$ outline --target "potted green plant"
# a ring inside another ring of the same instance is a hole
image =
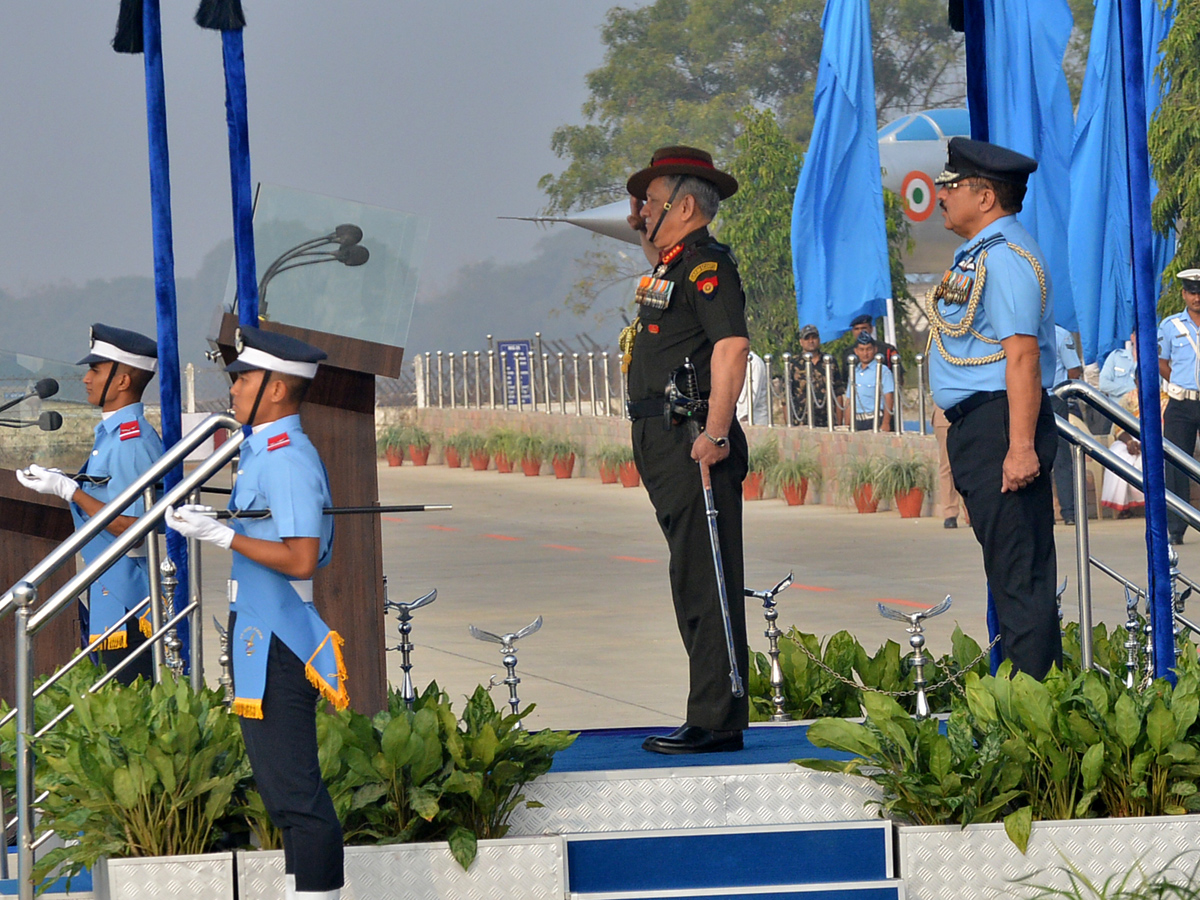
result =
[[[467,431],[456,434],[455,447],[461,460],[469,460],[471,467],[474,471],[483,471],[488,468],[489,456],[485,448],[486,442],[486,437],[476,432]]]
[[[875,489],[881,460],[876,456],[851,456],[839,470],[838,487],[842,496],[851,496],[859,513],[874,513],[878,507],[879,495]]]
[[[789,459],[778,460],[766,474],[766,484],[772,490],[780,494],[790,506],[804,504],[810,483],[821,484],[822,472],[815,454],[806,452]]]
[[[607,443],[600,445],[590,456],[596,461],[599,475],[602,484],[617,484],[620,465],[625,457],[626,447],[616,444]]]
[[[545,440],[544,436],[534,433],[522,433],[516,448],[524,474],[528,476],[539,476],[543,457],[545,453],[544,448]]]
[[[404,434],[401,426],[386,426],[378,432],[377,439],[377,447],[379,454],[385,458],[389,466],[393,467],[400,466],[403,461]]]
[[[932,465],[927,458],[913,455],[886,459],[881,463],[874,488],[880,495],[893,497],[902,518],[919,518],[925,495],[932,491],[934,474]]]
[[[571,477],[577,454],[581,453],[581,449],[578,443],[569,439],[561,437],[551,437],[544,441],[542,451],[545,457],[551,460],[556,478],[561,479],[566,479]]]
[[[640,475],[636,466],[632,447],[621,446],[617,455],[617,463],[618,477],[623,487],[631,488],[640,486]]]
[[[750,448],[748,462],[748,473],[743,483],[743,499],[749,501],[762,499],[765,481],[768,472],[779,462],[780,454],[778,441],[773,438],[767,441],[756,445]]]
[[[414,466],[423,466],[427,464],[432,444],[432,438],[429,432],[415,424],[410,424],[404,427],[404,435],[409,457],[412,461]]]
[[[460,433],[448,435],[443,439],[444,460],[446,466],[452,468],[461,468],[463,455],[459,445]]]
[[[512,473],[514,460],[519,459],[518,446],[521,437],[520,433],[510,429],[502,428],[490,431],[485,444],[485,449],[491,454],[495,461],[497,471],[501,473]]]

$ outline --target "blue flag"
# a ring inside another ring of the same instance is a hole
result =
[[[848,329],[850,320],[860,314],[883,316],[891,289],[878,144],[869,7],[869,0],[827,0],[822,22],[824,37],[814,102],[814,128],[795,194],[791,237],[799,323],[815,323],[825,336],[833,337]]]
[[[1068,242],[1072,285],[1085,363],[1099,362],[1128,339],[1134,327],[1129,180],[1120,20],[1118,0],[1097,0],[1086,73],[1077,116],[1071,167],[1071,206]],[[1170,16],[1163,14],[1155,0],[1142,0],[1145,89],[1148,116],[1159,106],[1163,86],[1153,71],[1161,57],[1157,48],[1169,28]],[[1173,237],[1154,236],[1152,244],[1156,295],[1161,289],[1161,273],[1173,255]]]
[[[1056,323],[1072,331],[1078,330],[1069,274],[1067,238],[1070,203],[1069,177],[1074,119],[1071,99],[1062,63],[1074,22],[1066,0],[983,0],[987,69],[988,141],[1036,158],[1040,168],[1029,178],[1029,188],[1019,220],[1036,239],[1047,261],[1053,292]]]

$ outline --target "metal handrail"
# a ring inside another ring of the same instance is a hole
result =
[[[241,442],[241,425],[229,415],[214,414],[206,418],[168,451],[136,480],[24,575],[16,584],[26,583],[38,587],[66,562],[72,559],[86,545],[139,498],[146,487],[159,481],[218,428],[230,428],[230,440],[236,448]],[[0,598],[0,620],[12,613],[16,607],[13,584]],[[136,539],[122,545],[121,555],[139,541],[145,532],[141,531]],[[135,525],[122,534],[113,547],[135,529]],[[224,443],[218,452],[226,448]]]
[[[1052,389],[1052,393],[1064,400],[1076,399],[1084,401],[1137,439],[1141,439],[1139,419],[1123,407],[1113,402],[1109,396],[1083,381],[1067,381]],[[1163,446],[1165,455],[1194,481],[1200,484],[1200,463],[1191,455],[1164,437]]]
[[[244,438],[240,425],[229,416],[215,415],[210,417],[164,454],[159,463],[166,461],[168,469],[181,460],[207,437],[208,432],[197,435],[210,423],[212,431],[219,426],[234,429],[223,444],[141,516],[88,565],[69,580],[31,615],[29,625],[30,635],[35,634],[66,608],[72,600],[148,534],[156,529],[169,507],[177,505],[224,466],[235,454]],[[124,496],[149,478],[153,467],[104,509],[116,506],[118,512],[128,506]]]

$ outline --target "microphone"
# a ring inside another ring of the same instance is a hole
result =
[[[332,241],[346,246],[358,244],[363,239],[363,232],[361,228],[353,224],[343,224],[336,227],[332,237]]]
[[[35,396],[42,400],[52,396],[58,392],[59,388],[58,382],[52,378],[45,378],[40,380],[24,395],[0,406],[0,412],[7,410],[26,400]]]
[[[0,419],[0,426],[14,428],[27,428],[35,425],[44,431],[54,431],[60,429],[63,424],[63,417],[56,411],[43,411],[37,420],[27,421],[4,419]]]
[[[360,244],[355,244],[344,246],[337,252],[336,257],[338,260],[348,267],[354,267],[364,265],[368,260],[370,255],[368,249]]]

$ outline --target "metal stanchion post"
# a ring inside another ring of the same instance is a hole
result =
[[[426,351],[424,355],[424,369],[423,376],[425,389],[424,394],[426,407],[432,407],[432,376],[431,372],[432,356],[430,352]]]
[[[557,352],[556,355],[558,366],[558,384],[560,403],[560,414],[566,415],[565,375],[564,366],[564,352]]]
[[[858,362],[856,354],[852,353],[847,356],[847,420],[849,429],[853,434],[857,429],[857,416],[858,412],[857,395],[857,376]]]
[[[543,348],[542,333],[539,331],[535,331],[535,347],[531,353],[530,365],[531,371],[531,379],[535,378],[534,372],[537,360],[541,359],[543,355]],[[549,412],[550,394],[548,381],[544,377],[542,384],[546,407],[546,411]],[[535,411],[537,407],[536,400],[536,390],[534,389]]]
[[[618,358],[621,361],[618,367],[617,380],[617,414],[623,418],[627,416],[625,372],[623,371],[624,361],[623,353],[619,351]]]
[[[1077,579],[1079,606],[1079,616],[1080,654],[1081,666],[1085,671],[1093,668],[1093,623],[1090,578],[1090,556],[1085,458],[1083,448],[1073,444],[1071,448],[1073,468],[1073,484],[1076,514],[1075,527],[1077,562]]]
[[[538,408],[537,401],[537,375],[534,352],[531,350],[525,354],[529,372],[531,391],[531,411],[536,412]]]
[[[813,379],[814,370],[813,363],[813,356],[812,352],[805,352],[804,357],[806,388],[805,397],[806,409],[805,413],[809,430],[815,429],[815,410],[816,406]],[[826,388],[826,402],[828,414],[832,415],[833,407],[830,400],[832,392],[827,381]],[[831,362],[831,357],[825,357]],[[829,367],[827,363],[826,367],[827,371]]]
[[[481,403],[480,366],[480,351],[473,351],[475,394],[475,408],[478,409],[482,408]]]
[[[604,416],[613,416],[612,410],[610,360],[610,352],[605,351],[603,356],[604,396]]]
[[[774,427],[773,416],[773,399],[772,395],[773,387],[773,383],[771,371],[772,355],[768,353],[763,356],[765,367],[765,385],[768,403],[767,404],[767,420],[766,425],[769,427]],[[753,405],[753,399],[751,396],[751,405]]]
[[[873,412],[872,416],[873,420],[872,429],[873,433],[880,433],[881,406],[883,401],[882,384],[883,354],[877,353],[874,360],[875,366],[875,380],[873,404]]]
[[[825,354],[822,361],[825,375],[826,389],[827,431],[832,434],[835,426],[834,421],[837,401],[834,390],[832,374],[834,361],[832,355]]]
[[[27,631],[33,603],[37,600],[37,588],[25,581],[14,588],[13,596],[17,606],[15,617],[15,654],[14,658],[16,702],[15,736],[16,748],[17,860],[18,894],[20,900],[33,900],[34,830],[34,756],[32,745],[35,723],[34,717],[32,639]],[[3,851],[7,853],[7,841]]]
[[[753,368],[750,357],[747,357],[746,368],[746,382],[748,394],[750,401],[748,404],[748,413],[747,424],[751,426],[756,424],[753,399],[754,395],[754,387]]]
[[[514,352],[511,356],[513,379],[516,397],[516,403],[518,412],[524,413],[523,388],[520,362],[521,358],[519,352]]]
[[[915,355],[917,382],[918,412],[919,422],[919,433],[923,436],[927,434],[926,413],[926,399],[924,383],[924,365],[925,359],[922,354]]]
[[[442,364],[443,352],[440,350],[436,352],[437,368],[438,400],[438,407],[443,409],[444,405],[443,376],[443,366]]]
[[[449,350],[448,354],[449,376],[449,390],[450,410],[456,409],[456,384],[455,353]]]
[[[549,354],[542,352],[541,357],[543,382],[545,397],[545,409],[548,414],[552,413],[552,405],[550,385],[549,366]]]
[[[582,411],[580,391],[580,380],[579,353],[572,353],[573,363],[574,389],[575,409],[575,413],[578,417],[582,415]]]
[[[894,394],[895,399],[893,412],[894,430],[897,434],[902,434],[904,429],[903,402],[903,362],[897,353],[893,360]]]
[[[502,407],[506,412],[510,409],[508,389],[507,355],[504,352],[498,354],[500,385],[502,396]]]
[[[195,608],[189,616],[190,664],[190,674],[193,690],[199,690],[204,684],[203,643],[203,625],[201,612],[202,600],[201,557],[201,541],[195,538],[189,538],[187,542],[188,558],[189,603],[195,603]],[[198,489],[189,496],[189,502],[196,504],[201,503],[201,493]]]
[[[587,361],[589,380],[589,397],[591,409],[591,413],[593,417],[597,415],[596,408],[596,389],[594,359],[594,352],[590,351],[587,354]]]
[[[157,533],[152,531],[145,539],[145,547],[149,573],[151,623],[154,634],[159,632],[164,622],[160,576],[161,560]],[[162,640],[154,644],[152,651],[154,668],[152,674],[153,683],[158,684],[161,680],[165,657]],[[143,493],[144,509],[149,510],[155,503],[155,492],[153,486],[148,486]]]
[[[791,383],[791,354],[787,352],[782,354],[783,364],[783,379],[785,403],[785,423],[787,427],[791,427],[794,423],[792,406]]]
[[[490,409],[496,410],[495,380],[494,350],[489,348],[487,352],[489,383],[489,401]]]

